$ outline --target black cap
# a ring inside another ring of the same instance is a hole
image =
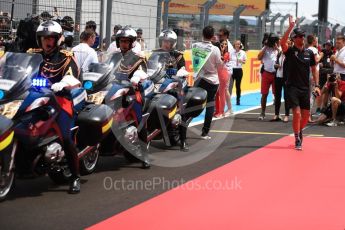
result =
[[[298,36],[305,36],[305,32],[301,29],[299,28],[295,28],[292,32],[290,36],[292,37],[290,38],[296,38]]]
[[[55,17],[53,16],[49,13],[50,12],[45,11],[40,14],[41,18],[48,19]]]
[[[138,33],[143,33],[143,29],[139,28],[135,31]]]
[[[114,26],[113,30],[118,30],[122,29],[122,26],[118,24]]]

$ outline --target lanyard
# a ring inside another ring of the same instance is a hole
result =
[[[239,51],[235,53],[236,59],[236,65],[238,68],[239,64],[239,59],[241,55],[240,51]]]

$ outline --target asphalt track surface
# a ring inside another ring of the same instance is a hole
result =
[[[213,140],[199,140],[201,126],[194,126],[188,134],[188,142],[192,149],[197,148],[211,148],[217,138],[224,139],[213,153],[203,159],[192,164],[181,167],[166,167],[154,166],[149,170],[140,169],[138,164],[128,164],[122,156],[101,158],[97,170],[94,174],[82,177],[82,189],[80,195],[67,195],[68,186],[55,186],[48,177],[42,177],[31,180],[17,180],[15,189],[11,194],[8,200],[0,203],[0,229],[81,229],[91,226],[169,190],[168,186],[161,184],[149,189],[135,189],[111,188],[107,180],[114,182],[123,180],[127,181],[152,180],[157,179],[167,181],[182,181],[186,182],[248,154],[291,133],[291,122],[286,124],[281,122],[269,122],[270,116],[264,121],[257,121],[259,109],[232,117],[214,121],[211,134]],[[303,133],[307,135],[330,137],[345,137],[344,126],[330,127],[313,125],[308,127]],[[177,147],[159,152],[154,151],[153,156],[161,154],[173,157],[177,157],[182,154]],[[268,113],[272,111],[272,107],[268,107]],[[160,142],[153,145],[160,146]],[[228,127],[232,121],[232,127]]]

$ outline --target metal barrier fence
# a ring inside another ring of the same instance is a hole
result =
[[[0,4],[1,6],[0,10],[3,14],[2,18],[8,25],[9,21],[11,26],[4,26],[0,27],[0,34],[7,34],[11,31],[12,36],[15,36],[17,26],[20,20],[24,19],[28,17],[35,16],[51,17],[54,19],[61,19],[65,16],[70,16],[73,20],[77,28],[76,33],[77,41],[79,36],[79,27],[82,31],[87,21],[91,20],[95,21],[97,25],[100,25],[101,5],[101,0],[48,0],[50,1],[44,0],[0,0]]]
[[[261,48],[261,40],[265,32],[274,32],[280,34],[286,30],[287,22],[287,14],[273,13],[269,10],[265,10],[255,17],[243,17],[241,14],[245,7],[225,4],[225,7],[232,8],[234,12],[232,15],[209,15],[208,12],[213,9],[215,0],[210,0],[202,6],[198,5],[189,5],[199,9],[201,13],[195,13],[175,14],[169,13],[165,15],[166,8],[170,8],[164,3],[168,0],[147,0],[143,1],[135,0],[0,0],[0,39],[10,39],[16,36],[16,29],[19,21],[32,14],[39,15],[45,11],[56,18],[59,17],[70,16],[80,30],[84,30],[86,21],[92,20],[96,22],[97,26],[97,31],[101,36],[101,38],[107,38],[109,44],[112,33],[112,28],[117,24],[126,25],[130,25],[136,29],[142,28],[147,49],[154,49],[157,45],[157,37],[162,29],[167,28],[172,28],[178,33],[179,39],[178,49],[189,49],[193,42],[201,40],[201,31],[204,26],[209,24],[215,27],[216,31],[220,28],[226,26],[230,31],[230,40],[241,39],[247,49],[257,49]],[[338,24],[334,25],[318,22],[317,20],[313,21],[304,20],[300,26],[310,34],[314,34],[319,37],[320,43],[322,43],[329,39],[333,39],[339,33],[344,34],[345,28]],[[75,34],[75,41],[79,38],[78,30]]]

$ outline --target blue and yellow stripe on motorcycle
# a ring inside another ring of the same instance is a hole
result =
[[[168,117],[170,120],[173,116],[174,118],[175,113],[176,115],[177,110],[177,106],[175,106],[175,108],[171,111],[168,113]]]
[[[9,135],[0,142],[0,151],[4,150],[4,149],[10,145],[13,139],[14,135],[14,131],[12,131]]]
[[[111,127],[113,122],[113,119],[110,119],[102,128],[102,134],[106,133]]]

